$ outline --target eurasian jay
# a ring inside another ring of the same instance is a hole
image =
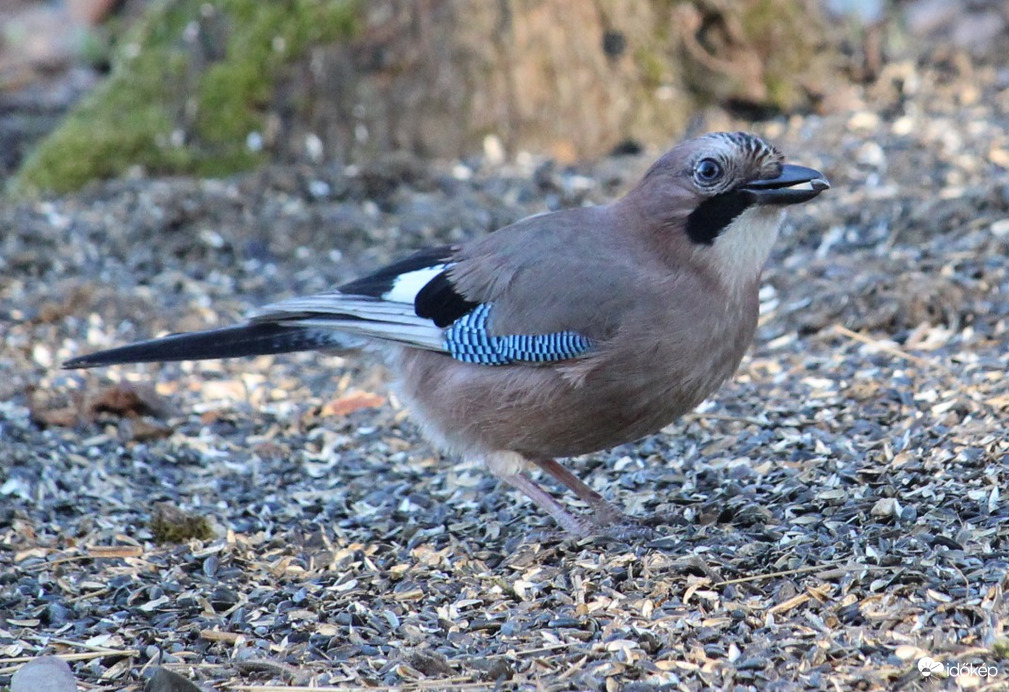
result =
[[[785,206],[810,200],[830,186],[819,171],[784,163],[780,151],[752,134],[714,133],[683,142],[659,158],[627,194],[613,203],[534,215],[471,242],[429,248],[327,293],[286,299],[254,311],[245,324],[145,341],[69,360],[65,368],[84,368],[121,363],[210,359],[344,347],[360,337],[379,346],[396,377],[398,389],[426,435],[446,453],[481,461],[494,475],[526,495],[571,534],[582,536],[630,527],[634,521],[558,463],[555,459],[596,452],[657,432],[708,397],[735,371],[756,330],[760,275],[777,236]],[[588,513],[571,512],[528,476],[534,466],[546,471],[588,505]]]

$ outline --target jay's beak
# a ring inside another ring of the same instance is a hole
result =
[[[816,197],[819,193],[829,188],[830,184],[820,172],[810,168],[785,163],[780,174],[776,178],[752,180],[740,188],[750,193],[757,204],[786,205],[804,202]]]

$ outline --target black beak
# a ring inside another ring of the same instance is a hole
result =
[[[830,185],[826,179],[820,172],[813,169],[785,163],[780,174],[776,178],[752,180],[740,188],[750,193],[757,204],[786,205],[804,202],[816,197],[820,192],[829,189]]]

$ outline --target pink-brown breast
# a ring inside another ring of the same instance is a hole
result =
[[[556,364],[491,366],[462,363],[440,353],[402,348],[392,354],[394,369],[401,373],[398,389],[429,436],[449,453],[477,457],[492,451],[513,451],[528,457],[567,457],[605,449],[657,432],[709,396],[735,371],[753,335],[757,317],[756,283],[737,297],[726,296],[699,275],[688,273],[670,277],[667,288],[647,293],[629,314],[624,315],[617,333],[584,357]]]

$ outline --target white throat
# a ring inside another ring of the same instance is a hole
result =
[[[780,206],[754,206],[747,209],[732,221],[719,235],[715,240],[713,246],[704,249],[717,271],[724,285],[731,290],[736,291],[750,285],[757,279],[768,259],[774,243],[777,239],[784,211]]]

